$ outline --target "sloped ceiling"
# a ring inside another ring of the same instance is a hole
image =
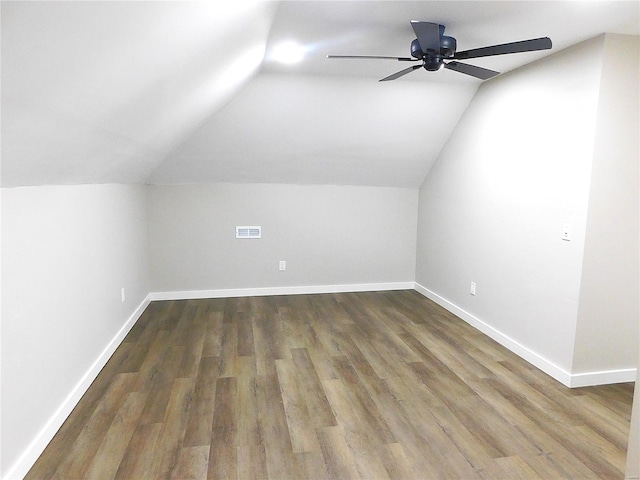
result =
[[[458,50],[549,35],[554,43],[554,50],[479,59],[468,61],[503,73],[604,32],[640,35],[639,7],[636,1],[525,2],[447,1],[438,2],[256,1],[233,0],[209,2],[2,2],[2,186],[56,184],[117,183],[268,182],[419,186],[481,82],[451,71],[427,72],[419,70],[394,82],[377,83],[378,79],[405,67],[395,61],[327,60],[326,53],[406,56],[413,36],[410,19],[441,22],[458,41]],[[302,63],[283,66],[272,59],[275,47],[286,39],[298,42],[307,51]]]
[[[46,2],[2,2],[2,185],[117,183],[143,182],[174,148],[190,136],[193,129],[216,113],[257,71],[263,57],[269,31],[277,6],[271,2]]]

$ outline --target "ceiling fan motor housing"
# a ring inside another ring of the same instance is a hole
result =
[[[418,59],[422,59],[426,56],[439,56],[445,58],[449,58],[453,57],[456,51],[457,45],[456,39],[452,37],[444,35],[440,37],[440,51],[439,53],[429,50],[425,56],[420,45],[418,39],[414,39],[411,44],[411,56]]]
[[[443,57],[439,56],[430,56],[423,58],[423,66],[426,70],[431,71],[436,71],[440,69],[444,64]]]
[[[417,39],[414,39],[411,44],[411,55],[415,58],[420,59],[423,57],[423,53],[419,43]]]
[[[448,36],[443,35],[440,39],[440,52],[443,57],[448,58],[453,57],[456,51],[457,46],[457,42],[455,38]]]

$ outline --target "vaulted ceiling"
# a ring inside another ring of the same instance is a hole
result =
[[[413,19],[442,23],[458,41],[458,50],[545,36],[552,37],[553,50],[476,59],[468,62],[504,73],[604,32],[640,35],[639,3],[634,1],[511,1],[387,1],[225,1],[206,2],[172,1],[119,2],[2,2],[2,124],[2,186],[57,184],[131,183],[260,182],[373,185],[419,187],[482,81],[451,71],[426,72],[422,69],[393,82],[376,81],[406,66],[395,61],[326,59],[327,54],[365,54],[408,56],[413,33],[409,21]],[[304,57],[298,64],[281,64],[274,57],[278,44],[293,40],[303,48]]]

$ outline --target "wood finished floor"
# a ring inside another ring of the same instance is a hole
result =
[[[153,302],[141,317],[26,477],[30,479],[287,479],[558,479],[623,478],[634,384],[571,389],[566,388],[414,291]]]

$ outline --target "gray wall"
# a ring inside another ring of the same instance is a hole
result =
[[[148,195],[152,290],[156,292],[248,288],[413,282],[415,267],[417,209],[418,189],[348,186],[313,186],[246,184],[204,184],[206,185],[148,186]],[[261,225],[263,239],[235,240],[235,225]],[[287,271],[278,271],[279,260],[287,260]]]
[[[601,79],[588,212],[573,369],[575,373],[623,368],[632,368],[636,364],[638,329],[640,316],[638,298],[640,290],[639,275],[639,217],[640,108],[640,74],[640,37],[608,34],[605,39],[604,62]]]
[[[144,186],[103,185],[99,186],[71,186],[4,188],[1,193],[2,249],[2,362],[1,366],[2,386],[2,473],[3,477],[30,445],[55,417],[90,368],[149,293],[146,218]],[[121,303],[120,290],[125,287],[126,301]]]
[[[637,362],[638,310],[638,154],[638,37],[611,35],[595,38],[483,85],[421,188],[416,281],[497,332],[534,358],[579,382],[579,374],[633,370]],[[561,230],[564,223],[571,224],[571,241],[561,241]],[[470,281],[477,283],[477,296],[469,295]]]
[[[599,38],[559,52],[542,61],[497,78],[482,85],[421,188],[420,196],[416,282],[478,319],[547,363],[565,372],[571,371],[582,265],[593,143],[602,57],[603,39]],[[563,223],[572,224],[572,241],[560,240]],[[470,296],[471,281],[477,284],[477,296]]]

